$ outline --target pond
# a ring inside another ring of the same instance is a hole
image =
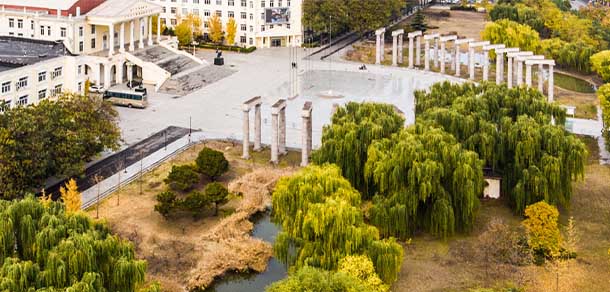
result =
[[[286,277],[287,275],[287,267],[274,258],[271,258],[266,271],[262,273],[242,274],[232,274],[224,277],[220,280],[215,282],[214,286],[210,287],[206,292],[265,292],[265,287]],[[255,224],[252,233],[253,237],[272,243],[274,242],[279,231],[279,227],[273,223],[269,212],[257,215],[253,219]]]
[[[587,81],[582,79],[556,72],[554,75],[554,79],[555,85],[564,89],[576,92],[583,93],[595,93],[595,89],[593,85]]]

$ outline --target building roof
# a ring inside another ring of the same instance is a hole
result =
[[[9,36],[0,36],[0,72],[28,65],[62,56],[71,55],[62,42],[47,41]]]
[[[113,22],[118,21],[156,14],[160,13],[162,11],[162,7],[156,4],[148,2],[144,0],[106,0],[105,2],[99,5],[87,13],[88,20],[99,21],[111,21]]]
[[[1,1],[1,5],[22,6],[42,8],[66,10],[72,7],[78,0],[26,0],[28,1],[20,0],[5,0]]]

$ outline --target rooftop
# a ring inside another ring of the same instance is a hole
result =
[[[0,36],[0,72],[11,69],[34,64],[38,62],[47,60],[62,56],[71,55],[62,42],[47,41],[32,39],[7,36]]]
[[[25,1],[21,0],[4,0],[0,1],[2,5],[20,6],[35,7],[53,9],[57,9],[66,10],[70,8],[78,0],[29,0]]]

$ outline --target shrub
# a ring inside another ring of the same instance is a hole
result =
[[[562,239],[558,225],[559,212],[556,207],[550,205],[543,201],[536,203],[528,206],[525,210],[526,219],[522,223],[525,228],[528,239],[528,244],[536,256],[542,256],[546,258],[558,256],[560,251]]]
[[[610,151],[610,83],[602,86],[598,89],[597,94],[602,112],[603,127],[602,134],[605,139],[606,143],[606,149]]]
[[[215,204],[215,216],[217,216],[218,210],[219,205],[223,204],[227,202],[227,198],[229,193],[226,187],[220,183],[216,182],[212,182],[206,186],[205,191],[205,198],[210,202]]]
[[[590,60],[592,68],[605,82],[610,82],[610,50],[606,50],[595,54],[590,57]]]
[[[155,211],[159,213],[164,217],[167,218],[168,216],[172,211],[176,204],[175,204],[177,199],[175,194],[172,192],[168,191],[160,193],[161,194],[156,195],[157,203],[154,208]]]
[[[170,186],[174,190],[186,191],[192,188],[200,179],[200,177],[196,170],[196,166],[192,165],[184,165],[178,166],[174,165],[171,170],[164,182]]]
[[[193,213],[193,215],[197,216],[202,214],[205,208],[209,203],[207,196],[201,192],[195,191],[190,193],[182,200],[181,200],[180,204],[183,210],[188,212]]]
[[[211,178],[213,180],[225,173],[228,169],[229,165],[223,153],[206,147],[200,151],[196,160],[196,164],[200,172]]]
[[[455,5],[450,7],[450,10],[470,11],[476,12],[477,11],[476,7],[472,6],[465,6],[459,5]]]
[[[251,53],[255,51],[257,47],[253,46],[249,47],[230,46],[224,45],[220,45],[209,43],[202,43],[198,45],[199,48],[212,49],[216,50],[217,49],[224,51],[232,51],[242,53]]]

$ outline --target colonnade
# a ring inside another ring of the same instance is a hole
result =
[[[125,39],[125,26],[126,22],[129,26],[128,30],[130,35],[128,47],[128,51],[134,51],[136,48],[135,41],[136,19],[130,19],[132,20],[117,23],[113,22],[106,24],[109,28],[108,39],[109,43],[108,48],[108,56],[111,57],[114,55],[115,44],[114,33],[115,25],[119,24],[119,52],[125,52],[126,48]],[[145,30],[148,34],[147,39],[147,46],[153,46],[153,16],[145,16],[138,19],[138,39],[137,48],[142,49],[145,45],[144,41],[145,35]],[[161,18],[157,16],[157,31],[156,38],[158,44],[161,40]]]
[[[286,143],[286,108],[287,104],[286,99],[280,99],[271,106],[271,157],[270,162],[274,164],[279,164],[279,156],[287,154]],[[242,105],[243,117],[243,134],[242,143],[243,149],[242,158],[246,159],[250,159],[250,112],[254,107],[255,113],[255,120],[254,151],[258,151],[262,150],[261,137],[261,125],[262,127],[261,114],[262,98],[258,96],[245,101]],[[312,102],[306,102],[303,107],[301,115],[303,125],[301,130],[302,136],[301,165],[307,167],[312,149]]]

